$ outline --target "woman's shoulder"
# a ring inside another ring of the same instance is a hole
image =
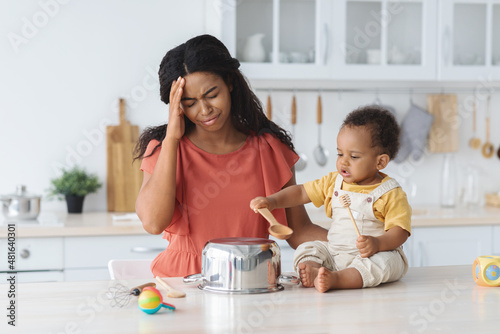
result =
[[[258,134],[250,134],[251,138],[252,137],[260,143],[263,144],[267,144],[273,147],[281,148],[281,149],[289,151],[293,150],[286,144],[281,141],[278,137],[271,133],[265,132],[264,133]]]
[[[144,155],[146,157],[150,155],[157,146],[158,146],[158,149],[161,149],[161,144],[159,147],[160,141],[155,139],[151,139],[148,144]]]

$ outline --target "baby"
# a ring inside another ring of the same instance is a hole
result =
[[[296,249],[294,257],[294,269],[298,272],[305,287],[314,287],[322,293],[332,289],[344,289],[373,287],[383,283],[395,281],[404,276],[408,267],[407,260],[401,247],[411,233],[411,209],[405,193],[394,179],[381,172],[396,155],[399,148],[399,139],[400,129],[393,115],[385,109],[375,106],[366,106],[352,112],[345,118],[337,137],[337,153],[336,172],[332,172],[320,179],[288,187],[268,197],[256,197],[250,203],[251,209],[266,208],[270,210],[278,208],[286,208],[311,202],[317,207],[324,205],[327,216],[333,219],[328,234],[328,241],[314,241],[303,243]],[[350,207],[360,232],[358,237],[347,209],[339,198],[347,193],[351,202]]]

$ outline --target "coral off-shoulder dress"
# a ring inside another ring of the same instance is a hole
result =
[[[234,152],[222,155],[207,153],[196,146],[185,136],[181,139],[177,153],[176,200],[175,210],[171,223],[164,231],[163,238],[168,240],[168,246],[152,262],[151,269],[154,276],[169,277],[184,276],[201,272],[201,256],[202,250],[208,240],[225,237],[253,237],[268,238],[268,224],[262,217],[249,208],[250,201],[257,196],[268,196],[280,190],[292,177],[291,168],[299,158],[290,148],[271,134],[265,133],[259,136],[249,134],[244,145]],[[141,170],[152,174],[160,152],[160,146],[152,156],[143,159]],[[286,224],[285,209],[277,209],[272,212],[280,223]],[[149,144],[145,156],[148,156],[159,142],[153,139]]]

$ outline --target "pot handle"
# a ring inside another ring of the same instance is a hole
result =
[[[5,204],[3,205],[9,206],[11,201],[11,199],[9,198],[0,197],[0,202],[2,202]]]
[[[300,277],[296,276],[298,275],[294,273],[282,273],[278,278],[278,283],[282,284],[293,285],[297,285],[301,283]]]
[[[195,274],[186,276],[183,278],[183,282],[186,284],[200,283],[203,282],[204,278],[200,272],[199,274]]]

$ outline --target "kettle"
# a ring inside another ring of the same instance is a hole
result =
[[[246,62],[263,62],[266,56],[264,47],[262,41],[265,35],[262,33],[258,33],[248,37],[246,40],[242,50],[242,60]]]

